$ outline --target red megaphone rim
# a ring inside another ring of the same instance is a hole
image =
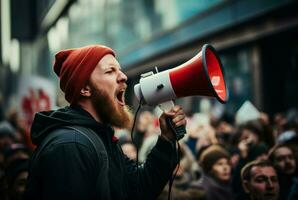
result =
[[[225,81],[224,75],[224,71],[220,59],[217,54],[215,49],[210,45],[209,44],[205,44],[202,49],[202,56],[203,68],[206,74],[207,79],[209,87],[212,88],[212,92],[214,96],[219,101],[222,103],[226,103],[228,99],[228,92]]]

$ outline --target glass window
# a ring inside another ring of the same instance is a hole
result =
[[[243,50],[237,51],[220,55],[221,60],[224,67],[225,75],[225,80],[227,81],[227,85],[229,92],[229,100],[226,105],[227,109],[236,112],[239,108],[244,102],[246,100],[252,101],[252,87],[253,89],[252,80],[252,73],[250,67],[252,65],[250,57],[251,55],[251,49],[245,49]]]

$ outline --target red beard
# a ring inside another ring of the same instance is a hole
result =
[[[109,124],[118,128],[130,128],[130,127],[132,123],[132,115],[127,105],[123,107],[116,104],[114,99],[110,99],[112,98],[107,94],[107,92],[102,90],[96,89],[96,87],[91,83],[90,85],[92,94],[91,99],[92,104],[97,114],[100,118],[103,124]]]

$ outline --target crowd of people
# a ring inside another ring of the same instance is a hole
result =
[[[273,116],[269,116],[263,113],[259,119],[248,121],[242,124],[234,124],[234,116],[225,115],[218,119],[198,113],[194,113],[188,117],[187,134],[180,142],[180,161],[175,171],[175,178],[171,190],[171,199],[205,199],[209,200],[224,199],[270,199],[291,200],[298,199],[298,176],[297,171],[298,149],[298,137],[297,133],[298,121],[297,113],[292,111],[287,113],[280,113]],[[17,112],[13,112],[0,122],[0,199],[10,199],[14,200],[21,199],[25,187],[28,171],[29,158],[34,148],[28,139],[28,130],[17,116]],[[146,157],[154,146],[160,133],[158,118],[151,112],[142,110],[137,120],[135,131],[131,139],[130,130],[122,129],[115,130],[118,141],[124,153],[132,160],[137,160],[141,163],[146,161]],[[169,187],[168,184],[157,199],[167,199]]]
[[[286,113],[279,113],[273,116],[262,113],[259,118],[243,122],[240,124],[235,123],[235,116],[225,114],[218,119],[211,115],[199,113],[193,113],[188,117],[187,130],[187,135],[179,142],[180,146],[180,164],[176,169],[175,180],[172,187],[171,199],[205,199],[209,200],[232,199],[278,199],[282,200],[291,199],[298,199],[297,182],[298,134],[297,136],[298,120],[296,111],[292,110]],[[158,120],[152,112],[144,111],[140,113],[136,128],[132,141],[129,131],[117,130],[119,141],[125,154],[132,159],[136,159],[137,153],[139,162],[144,162],[147,155],[156,142],[159,133],[158,126]],[[158,199],[167,199],[169,187],[167,184]]]

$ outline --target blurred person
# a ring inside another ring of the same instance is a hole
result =
[[[28,127],[27,120],[20,116],[16,108],[12,107],[7,114],[7,121],[12,125],[15,130],[16,134],[16,142],[25,144],[26,146],[32,150],[36,147],[32,144],[29,131],[30,127]]]
[[[280,144],[285,143],[290,144],[294,144],[290,146],[293,148],[294,152],[298,154],[298,149],[297,145],[298,137],[298,111],[295,109],[290,109],[287,113],[285,122],[282,127],[282,131],[280,133],[277,138],[277,143]]]
[[[288,146],[284,144],[280,144],[271,149],[269,153],[269,160],[272,161],[277,172],[279,184],[280,186],[280,198],[278,199],[287,199],[288,196],[292,186],[294,182],[294,178],[296,174],[296,163],[293,152]]]
[[[185,190],[178,189],[174,185],[171,191],[171,200],[206,200],[206,193],[203,189],[197,188],[189,188]],[[168,200],[167,191],[168,193],[168,187],[165,188],[165,189],[156,200]]]
[[[254,123],[260,124],[261,128],[262,136],[261,141],[262,141],[269,147],[267,148],[272,148],[275,144],[276,143],[276,139],[275,137],[272,123],[270,122],[269,115],[267,113],[263,112],[260,113],[260,118]]]
[[[159,136],[159,133],[154,131],[155,130],[148,131],[149,134],[145,137],[142,145],[139,151],[139,162],[145,162],[145,161],[149,154],[152,150],[156,144],[158,140]]]
[[[133,141],[138,149],[140,149],[146,138],[147,137],[151,136],[154,128],[154,117],[152,113],[148,111],[142,111],[139,116],[138,120],[137,121],[136,130],[134,134]]]
[[[30,155],[30,150],[23,144],[17,143],[13,143],[5,149],[4,150],[5,162],[5,166],[9,165],[12,162],[17,159],[29,159]]]
[[[121,145],[121,148],[123,152],[128,158],[132,160],[136,160],[137,152],[135,151],[137,151],[135,146],[132,142],[128,141],[125,142],[124,141]]]
[[[196,152],[200,151],[201,148],[206,146],[218,144],[219,142],[217,138],[216,137],[216,132],[214,128],[210,125],[204,125],[206,126],[202,126],[197,130],[198,132],[198,140],[196,144]]]
[[[216,132],[216,136],[220,145],[224,146],[225,148],[229,148],[231,141],[232,138],[235,133],[235,128],[233,125],[235,120],[233,115],[225,111],[221,117],[219,118],[213,117],[211,123],[211,125],[215,128]]]
[[[236,199],[241,199],[245,196],[245,192],[241,186],[241,178],[240,174],[242,168],[249,162],[256,160],[267,160],[268,147],[264,140],[263,134],[264,134],[261,124],[257,121],[250,121],[244,124],[243,124],[238,127],[235,135],[234,136],[234,140],[232,149],[234,162],[235,165],[233,169],[233,178],[232,183],[233,189],[236,194]]]
[[[50,102],[50,98],[48,94],[42,89],[38,89],[37,107],[37,111],[46,111],[50,110],[51,106]]]
[[[195,200],[205,199],[206,195],[205,191],[202,189],[194,188],[190,188],[190,183],[197,179],[197,174],[195,173],[199,170],[198,169],[197,163],[193,155],[189,149],[187,145],[182,142],[180,142],[180,149],[179,153],[180,163],[176,168],[174,171],[174,175],[175,175],[173,183],[171,190],[171,199],[181,200],[186,199],[184,200],[197,199]],[[164,200],[168,199],[168,194],[169,188],[170,187],[166,186],[163,191],[156,200]]]
[[[174,184],[179,189],[180,189],[184,190],[189,187],[189,183],[197,179],[198,175],[198,173],[202,173],[199,171],[199,167],[198,165],[195,158],[189,149],[187,145],[182,142],[180,144],[179,158],[180,160],[179,166],[177,166],[175,171],[177,171]]]
[[[285,144],[278,144],[280,145],[276,145],[273,149],[270,150],[269,154],[269,158],[273,163],[277,170],[283,173],[284,174],[291,175],[295,174],[296,170],[296,164],[295,160],[294,155],[290,147],[289,147]]]
[[[218,140],[216,137],[216,132],[214,128],[210,124],[210,120],[209,116],[201,113],[197,113],[193,115],[192,119],[190,119],[190,124],[187,128],[188,136],[186,143],[189,147],[195,156],[202,148],[214,144],[218,144]]]
[[[21,108],[24,114],[26,121],[28,127],[30,127],[32,124],[35,112],[37,112],[37,109],[38,105],[36,95],[34,90],[31,86],[27,92],[26,96],[23,96],[21,100]]]
[[[241,171],[241,179],[244,190],[249,196],[247,199],[254,200],[277,200],[279,195],[279,187],[278,178],[275,170],[272,164],[269,162],[265,160],[256,160],[246,164]]]
[[[276,138],[283,132],[283,128],[287,121],[285,116],[284,113],[278,112],[280,113],[275,113],[273,117],[273,127],[274,137]]]
[[[298,113],[297,109],[291,108],[293,109],[289,109],[286,113],[279,113],[275,114],[274,119],[274,127],[276,139],[278,144],[285,143],[292,140],[298,140]]]
[[[260,121],[250,121],[245,124],[239,126],[238,129],[237,133],[239,138],[238,141],[238,145],[237,145],[240,152],[241,157],[245,158],[248,156],[250,148],[251,147],[261,144],[265,144],[267,146],[268,144],[269,143],[264,140],[264,133],[262,127],[262,125],[258,122]],[[252,160],[254,159],[256,158],[252,158]]]
[[[99,45],[92,45],[84,47],[60,51],[55,57],[54,71],[60,77],[60,87],[65,94],[65,98],[71,105],[54,111],[36,113],[31,130],[32,142],[38,146],[31,159],[28,180],[26,187],[25,199],[75,199],[153,199],[157,197],[171,176],[177,163],[175,142],[176,144],[176,137],[166,122],[166,118],[171,118],[176,126],[186,125],[185,115],[180,106],[176,106],[172,109],[163,113],[159,119],[161,132],[157,142],[144,164],[137,167],[137,163],[126,157],[123,153],[114,134],[113,127],[126,128],[131,126],[132,117],[125,103],[125,95],[127,76],[122,72],[113,50],[107,47]]]
[[[297,166],[298,156],[298,113],[297,109],[290,109],[287,113],[286,118],[286,122],[284,123],[282,132],[280,134],[277,139],[277,144],[283,144],[289,147],[293,153],[294,157],[296,161],[296,164]]]
[[[155,121],[155,117],[151,112],[147,111],[143,111],[140,116],[136,130],[133,140],[134,143],[137,147],[139,151],[139,160],[140,162],[144,162],[149,154],[156,143],[160,134],[160,131]]]
[[[196,155],[199,150],[202,146],[209,145],[210,140],[214,141],[215,132],[209,132],[211,126],[210,125],[210,118],[207,114],[199,113],[194,113],[192,116],[187,119],[188,121],[188,125],[186,128],[188,135],[184,138],[185,142],[194,155]]]
[[[232,189],[230,185],[231,178],[231,174],[230,155],[225,149],[218,145],[212,145],[203,150],[200,156],[199,160],[199,164],[203,170],[203,174],[200,179],[195,181],[190,184],[190,188],[195,188],[204,190],[206,194],[206,200],[230,200],[234,199],[234,195]]]
[[[227,122],[223,121],[220,121],[216,128],[216,137],[217,137],[220,144],[226,146],[224,147],[229,147],[231,138],[233,135],[235,131],[233,126]]]
[[[14,143],[16,139],[15,136],[15,130],[10,123],[6,121],[2,121],[1,123],[0,121],[0,150],[2,150],[2,151],[13,143]]]
[[[13,160],[7,167],[5,171],[6,173],[7,191],[8,199],[11,200],[22,200],[25,189],[26,182],[28,175],[28,159],[25,159],[20,158]]]

